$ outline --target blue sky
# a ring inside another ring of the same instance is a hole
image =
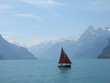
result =
[[[43,41],[54,40],[64,37],[72,36],[74,35],[78,35],[84,32],[88,27],[88,26],[92,25],[96,27],[103,27],[110,26],[110,0],[0,0],[0,34],[9,41],[11,42],[15,41],[23,45],[27,45],[29,46],[35,44],[37,44]]]

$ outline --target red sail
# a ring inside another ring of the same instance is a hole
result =
[[[72,64],[67,55],[64,51],[62,47],[60,59],[59,62],[59,64]]]

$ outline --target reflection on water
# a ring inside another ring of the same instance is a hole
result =
[[[62,74],[67,73],[72,69],[70,68],[59,68],[60,73],[64,73]]]
[[[58,83],[71,83],[72,82],[71,78],[72,68],[58,68],[57,73],[57,79],[56,80],[60,82]],[[57,82],[56,81],[56,83],[57,83]]]
[[[68,78],[68,77],[70,74],[71,68],[61,68],[57,69],[59,70],[59,75],[63,78]]]

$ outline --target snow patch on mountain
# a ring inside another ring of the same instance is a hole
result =
[[[80,59],[91,58],[89,59],[94,58],[96,58],[102,51],[104,47],[106,47],[108,40],[110,37],[110,27],[97,27],[89,26],[85,32],[81,35],[79,36],[65,37],[55,41],[52,45],[51,43],[49,44],[50,43],[41,44],[37,46],[33,47],[35,48],[30,48],[32,53],[34,49],[34,53],[37,54],[35,55],[40,57],[43,58],[50,58],[48,59],[54,58],[52,59],[58,58],[60,52],[61,47],[64,47],[65,50],[69,56],[70,57],[75,58],[79,58],[77,59],[82,58]],[[39,50],[36,50],[37,49]]]

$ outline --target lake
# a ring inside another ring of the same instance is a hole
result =
[[[73,63],[71,68],[65,68],[61,69],[57,67],[57,60],[0,60],[0,83],[110,83],[110,59],[77,59],[75,60],[73,60],[72,63]]]

